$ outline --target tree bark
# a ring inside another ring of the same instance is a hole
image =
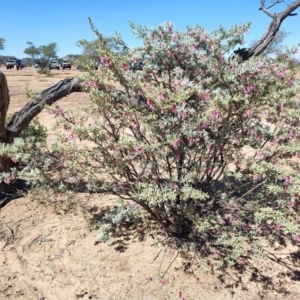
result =
[[[43,91],[37,95],[35,99],[30,99],[20,111],[14,113],[10,121],[6,126],[7,134],[7,142],[10,143],[13,141],[14,137],[16,137],[28,126],[32,119],[38,115],[42,110],[45,105],[51,105],[57,101],[73,92],[77,92],[81,91],[81,86],[76,78],[67,78],[62,80]]]
[[[267,29],[264,35],[250,48],[244,48],[236,50],[235,53],[239,55],[243,60],[246,60],[253,56],[261,55],[274,38],[282,23],[287,17],[297,15],[293,12],[300,6],[300,0],[296,0],[283,11],[278,14],[276,13],[271,13],[268,9],[273,6],[283,1],[279,0],[274,1],[270,7],[266,8],[265,5],[265,0],[260,0],[261,5],[260,9],[273,19],[272,20]]]

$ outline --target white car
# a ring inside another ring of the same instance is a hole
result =
[[[60,65],[58,61],[51,61],[50,65],[50,69],[55,69],[60,70]]]
[[[17,63],[17,59],[11,59],[7,61],[6,64],[6,69],[10,69],[14,68],[14,67]]]

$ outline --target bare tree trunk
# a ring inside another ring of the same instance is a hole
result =
[[[5,76],[1,71],[0,73],[0,142],[2,143],[6,143],[7,141],[7,130],[5,126],[6,116],[10,101],[9,90],[8,91],[7,81]],[[0,172],[9,172],[10,170],[11,165],[10,164],[10,160],[6,157],[1,157],[0,160]],[[1,191],[1,187],[0,185],[0,189]]]
[[[273,19],[272,20],[267,29],[264,35],[250,48],[244,48],[236,50],[235,53],[240,55],[243,60],[246,60],[253,56],[257,56],[262,54],[267,47],[273,40],[283,21],[288,17],[298,15],[292,12],[300,6],[300,0],[296,0],[283,11],[278,14],[276,13],[271,13],[268,9],[284,1],[280,0],[274,0],[272,5],[266,8],[265,5],[265,0],[260,0],[261,5],[260,9]]]

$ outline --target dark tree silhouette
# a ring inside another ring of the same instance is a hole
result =
[[[261,4],[259,9],[268,15],[272,20],[263,36],[253,45],[249,48],[244,48],[236,50],[235,53],[240,55],[243,60],[246,60],[253,56],[257,56],[263,53],[271,42],[272,42],[282,23],[286,18],[291,16],[295,16],[298,14],[293,13],[300,5],[300,0],[296,0],[289,4],[286,9],[278,13],[272,13],[269,9],[273,7],[277,4],[286,2],[283,0],[277,0],[271,1],[271,4],[266,8],[266,0],[260,0],[260,4]]]

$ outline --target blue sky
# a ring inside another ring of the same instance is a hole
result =
[[[1,14],[0,21],[0,37],[6,38],[5,49],[0,51],[0,55],[9,55],[21,58],[26,57],[23,51],[27,46],[27,41],[31,41],[37,46],[56,42],[58,46],[58,56],[62,57],[68,54],[81,54],[81,49],[76,46],[76,41],[82,39],[93,40],[94,36],[89,26],[88,17],[92,18],[98,30],[106,36],[112,36],[115,30],[120,32],[127,44],[131,47],[141,44],[134,35],[128,23],[129,20],[142,25],[156,26],[167,21],[173,22],[176,29],[183,30],[188,26],[199,24],[209,31],[216,29],[221,24],[228,28],[234,24],[241,24],[251,21],[252,25],[246,39],[246,47],[252,40],[260,38],[265,31],[271,19],[259,9],[259,0],[1,0],[0,10]],[[287,18],[280,28],[292,33],[285,41],[289,45],[295,45],[300,43],[300,9],[297,8],[298,16]],[[286,6],[278,6],[279,10]]]

